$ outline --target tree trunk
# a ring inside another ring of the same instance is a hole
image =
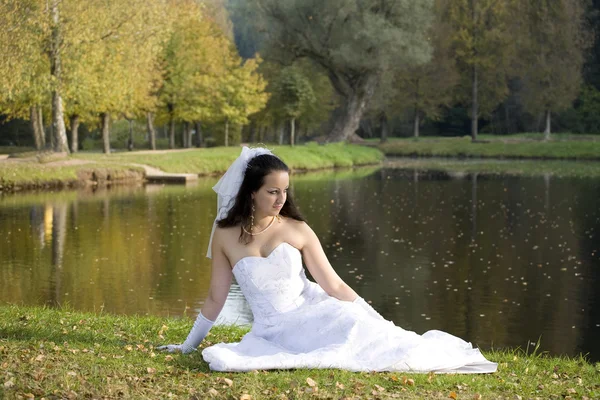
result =
[[[284,124],[279,124],[278,129],[278,144],[281,145],[283,144],[283,140],[285,131],[285,127]]]
[[[380,125],[381,129],[380,136],[380,142],[383,143],[387,142],[389,133],[389,127],[387,115],[384,111],[380,115]]]
[[[189,123],[188,122],[184,122],[183,124],[182,131],[182,146],[183,148],[187,148],[189,147],[188,138],[189,134],[188,136]]]
[[[225,126],[224,143],[225,147],[228,147],[229,143],[229,122],[227,118],[225,122]]]
[[[126,118],[129,124],[129,134],[127,142],[127,147],[128,151],[132,151],[134,147],[133,128],[133,119],[130,119]]]
[[[38,106],[31,106],[30,109],[30,120],[36,149],[39,150],[43,149],[45,145],[45,138],[43,130],[40,127],[39,119]]]
[[[147,129],[149,140],[149,148],[152,150],[156,150],[156,133],[153,122],[154,120],[154,114],[150,112],[147,112]]]
[[[545,126],[544,135],[544,140],[546,141],[550,140],[551,128],[551,112],[550,110],[546,110]]]
[[[51,137],[46,134],[46,130],[44,126],[43,110],[41,106],[38,105],[37,108],[38,116],[37,120],[39,132],[41,133],[42,141],[44,143],[44,147],[48,147],[51,142]]]
[[[103,143],[103,149],[105,154],[110,154],[111,151],[110,146],[110,114],[108,113],[103,113],[100,115],[101,119],[101,127]]]
[[[71,152],[73,153],[77,153],[79,144],[78,137],[78,130],[80,123],[80,117],[77,115],[73,115],[71,118],[70,122],[71,128]]]
[[[174,149],[175,147],[175,123],[174,118],[172,113],[170,113],[169,122],[169,149]]]
[[[290,122],[290,145],[293,147],[295,144],[295,118],[292,118]]]
[[[65,126],[62,99],[60,91],[61,89],[61,62],[60,51],[62,44],[62,40],[60,28],[59,7],[59,0],[54,0],[51,6],[52,25],[51,32],[51,47],[50,56],[51,74],[54,79],[54,85],[52,93],[52,114],[53,136],[54,140],[53,147],[53,151],[58,152],[69,152]]]
[[[418,109],[416,109],[415,112],[414,119],[413,134],[415,138],[418,138],[420,134],[420,114]]]
[[[192,123],[188,123],[187,126],[187,147],[190,148],[193,146],[192,139],[193,141],[193,134]]]
[[[377,86],[378,76],[373,73],[362,76],[354,85],[350,92],[346,95],[341,114],[336,118],[332,132],[327,137],[327,141],[343,141],[348,140],[354,136],[366,107],[367,102],[370,100]]]
[[[197,121],[195,122],[196,138],[196,147],[198,148],[203,147],[203,134],[202,129],[201,122]]]
[[[258,128],[257,127],[255,122],[252,122],[250,125],[250,135],[249,139],[250,143],[255,143],[256,141],[256,132]]]
[[[473,66],[472,87],[472,101],[471,120],[472,118],[471,125],[471,131],[472,141],[476,141],[478,133],[478,105],[479,107],[478,100],[478,74],[477,70],[475,66]]]

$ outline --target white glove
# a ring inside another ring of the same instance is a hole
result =
[[[214,321],[209,320],[200,312],[197,317],[192,328],[183,344],[171,344],[157,347],[157,349],[169,352],[169,353],[180,352],[184,354],[190,353],[196,349],[208,333],[213,325]]]
[[[385,321],[385,319],[371,306],[361,297],[359,296],[352,302],[360,306],[372,317],[381,320]]]

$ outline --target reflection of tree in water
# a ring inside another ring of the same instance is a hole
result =
[[[51,277],[49,293],[51,297],[48,302],[53,305],[60,305],[63,298],[63,289],[62,285],[63,279],[63,263],[66,244],[67,211],[69,206],[66,203],[50,204],[46,207],[51,207],[52,211],[51,234],[51,270],[50,268]]]
[[[34,237],[39,242],[40,248],[44,249],[45,243],[45,228],[44,224],[45,220],[44,218],[45,214],[45,207],[40,205],[32,205],[29,210],[29,220],[32,237]]]

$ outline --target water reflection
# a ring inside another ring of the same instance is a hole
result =
[[[525,346],[541,337],[542,349],[558,354],[590,353],[592,359],[599,359],[600,295],[594,290],[600,283],[600,253],[598,237],[600,230],[600,181],[592,179],[557,179],[547,174],[538,178],[520,178],[458,173],[433,174],[418,170],[382,169],[293,177],[292,188],[303,212],[322,241],[325,251],[339,274],[388,318],[406,328],[421,332],[430,329],[444,329],[484,347]],[[191,188],[156,185],[134,188],[115,188],[101,192],[69,192],[0,196],[0,235],[7,239],[0,244],[0,301],[28,304],[71,305],[78,309],[132,314],[195,315],[207,294],[210,275],[209,260],[204,256],[215,211],[213,186],[217,178],[208,178]],[[219,323],[251,323],[252,314],[237,285],[233,285]]]

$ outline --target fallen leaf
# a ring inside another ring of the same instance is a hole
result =
[[[173,356],[169,355],[166,355],[165,357],[165,361],[167,361],[168,362],[173,360]]]
[[[147,371],[150,374],[154,374],[156,371],[156,369],[151,367],[149,367],[148,366]]]
[[[391,380],[396,382],[397,380],[398,382],[398,379],[396,375],[391,375],[390,378]]]
[[[407,383],[408,386],[414,386],[415,384],[414,380],[412,379],[407,379],[406,383]]]
[[[451,391],[448,397],[453,399],[455,400],[457,399],[457,395],[456,392],[452,391]]]
[[[567,391],[566,392],[569,394],[575,394],[578,392],[573,388],[569,388],[565,390]]]
[[[374,385],[377,390],[381,392],[386,391],[384,390],[386,389],[381,386],[376,384]]]
[[[315,381],[309,377],[306,380],[307,384],[311,387],[315,387],[317,385]]]
[[[227,378],[223,378],[223,380],[227,385],[227,386],[231,387],[233,385],[233,381],[232,380]]]
[[[482,398],[481,394],[477,393],[476,393],[473,398],[475,400],[481,400]]]
[[[242,395],[239,400],[252,400],[252,396],[248,394],[242,394]]]
[[[336,381],[335,385],[336,387],[337,388],[341,390],[344,390],[345,388],[346,387],[342,384]]]
[[[431,383],[433,379],[435,374],[432,372],[431,371],[428,375],[428,379],[427,377],[429,383]]]
[[[219,394],[217,390],[213,388],[210,388],[208,391],[208,393],[212,396],[217,396]]]
[[[15,385],[13,381],[11,380],[4,382],[4,388],[10,388],[14,386]]]

